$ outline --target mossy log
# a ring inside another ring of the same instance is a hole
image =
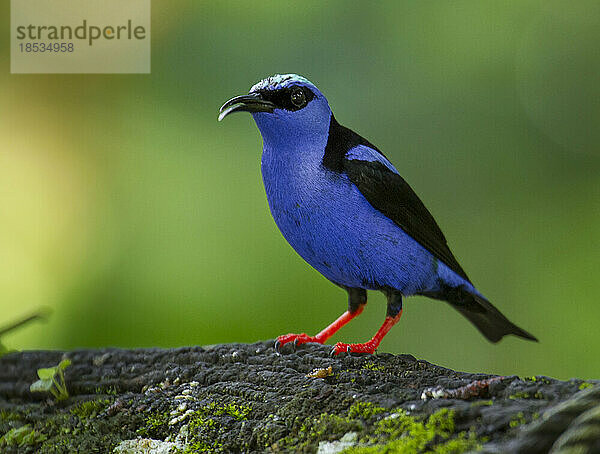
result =
[[[452,371],[409,356],[389,354],[329,357],[330,346],[303,345],[295,352],[275,353],[272,341],[253,344],[233,344],[174,349],[31,351],[4,354],[0,360],[0,451],[8,453],[77,453],[312,452],[327,453],[442,452],[533,453],[600,452],[600,382],[576,380],[561,381],[545,377],[496,376]],[[72,361],[63,374],[69,398],[58,401],[50,393],[30,392],[30,385],[38,379],[37,370],[57,365],[63,358]]]

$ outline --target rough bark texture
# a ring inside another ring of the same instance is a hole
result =
[[[304,345],[295,352],[275,353],[271,341],[253,344],[235,344],[175,349],[50,351],[34,351],[5,354],[0,360],[0,451],[9,453],[58,452],[102,453],[109,452],[341,452],[466,452],[479,449],[489,453],[600,452],[600,387],[597,381],[560,381],[545,377],[505,377],[451,371],[407,355],[343,356],[330,358],[330,346]],[[58,402],[49,394],[29,392],[29,385],[37,380],[37,369],[56,365],[66,357],[73,362],[64,372],[69,398]]]

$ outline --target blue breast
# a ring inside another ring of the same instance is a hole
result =
[[[328,279],[340,285],[369,289],[394,288],[407,295],[425,291],[438,291],[442,276],[445,283],[473,287],[454,273],[387,217],[373,208],[356,187],[349,180],[345,174],[331,171],[321,165],[324,145],[316,141],[304,145],[301,149],[265,144],[261,164],[264,183],[271,212],[282,234],[299,255]],[[362,149],[353,151],[350,155],[363,159],[368,152]]]

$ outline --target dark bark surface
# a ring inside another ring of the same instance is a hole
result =
[[[235,344],[173,349],[50,351],[33,351],[5,354],[0,361],[0,452],[100,452],[205,452],[339,452],[345,448],[349,452],[465,452],[478,449],[490,453],[514,453],[575,452],[600,452],[600,387],[597,381],[560,381],[545,377],[505,377],[452,371],[406,355],[329,356],[331,346],[307,345],[294,352],[274,353],[272,341],[253,344]],[[29,392],[29,387],[37,378],[37,369],[56,365],[66,357],[73,363],[64,371],[69,398],[58,402],[49,394]]]

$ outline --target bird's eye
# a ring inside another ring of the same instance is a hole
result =
[[[297,87],[292,90],[290,97],[292,104],[297,107],[300,108],[304,107],[306,103],[306,97],[304,91],[300,88]]]

